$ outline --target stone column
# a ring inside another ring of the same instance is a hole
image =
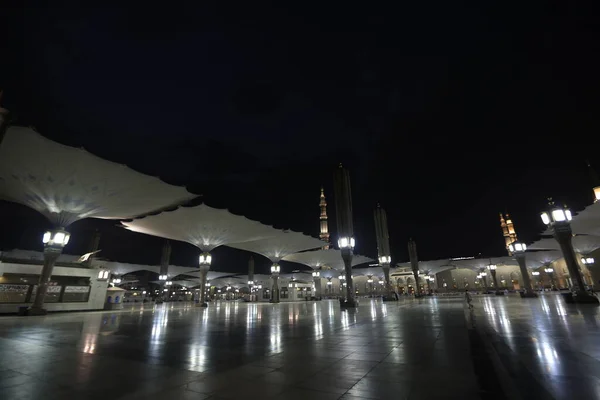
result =
[[[206,301],[206,287],[207,275],[209,270],[209,266],[200,266],[200,295],[199,306],[202,307],[208,307],[208,305]]]
[[[494,285],[496,291],[498,291],[500,290],[498,284],[497,277],[496,273],[497,273],[495,269],[491,270],[490,269],[490,274],[491,273]]]
[[[27,312],[28,315],[45,315],[46,311],[43,306],[48,285],[52,275],[53,268],[64,247],[69,242],[70,234],[61,227],[52,231],[46,232],[43,237],[44,251],[44,261],[37,288],[36,296],[34,302]]]
[[[316,276],[313,276],[314,283],[315,287],[315,292],[314,297],[318,300],[320,300],[322,296],[322,283],[320,275]]]
[[[54,265],[61,253],[57,252],[48,251],[44,250],[44,262],[40,278],[38,282],[36,296],[33,304],[28,311],[28,315],[44,315],[47,313],[43,306],[48,285],[50,281]]]
[[[355,298],[354,288],[352,274],[352,260],[353,254],[352,249],[342,249],[342,256],[344,263],[345,269],[345,273],[346,293],[345,306],[350,307],[355,307],[357,306]]]
[[[599,291],[600,289],[600,267],[596,266],[596,262],[594,260],[594,263],[588,264],[586,265],[590,273],[594,290]]]
[[[208,252],[203,252],[199,257],[199,263],[201,286],[201,292],[200,301],[198,306],[203,307],[208,307],[206,300],[206,285],[208,273],[212,260],[212,255]]]
[[[346,279],[346,300],[340,302],[340,306],[345,307],[356,307],[357,303],[355,299],[352,276],[352,263],[354,243],[352,205],[350,177],[348,171],[340,164],[339,168],[335,170],[334,177],[335,198],[338,234],[339,236],[338,243],[344,263]]]
[[[558,290],[558,289],[555,282],[554,275],[554,271],[550,272],[546,272],[546,274],[549,276],[551,284],[551,290]]]
[[[568,223],[562,224],[555,223],[553,227],[554,229],[554,237],[558,242],[564,257],[571,279],[572,280],[577,297],[585,302],[589,297],[589,302],[598,303],[598,299],[594,296],[590,296],[586,291],[586,287],[583,281],[581,273],[579,269],[575,252],[572,245],[572,231],[570,226]]]
[[[421,296],[420,292],[419,279],[418,260],[416,244],[411,238],[408,243],[408,247],[409,257],[410,261],[415,282],[415,292],[414,294],[416,298]]]
[[[482,277],[484,288],[484,292],[487,293],[488,291],[487,277],[487,272],[485,270],[481,273],[485,273],[486,275],[482,275]]]
[[[280,301],[280,296],[278,283],[279,273],[272,273],[272,278],[273,282],[271,294],[271,303],[279,303]]]
[[[395,295],[394,297],[393,292],[394,290],[390,281],[390,265],[388,264],[384,264],[383,263],[382,268],[384,275],[385,297],[383,297],[387,300],[395,300]]]
[[[525,252],[515,252],[515,257],[519,265],[525,291],[525,292],[521,293],[521,297],[537,297],[537,295],[532,289],[531,282],[528,271],[526,265]]]
[[[253,256],[250,256],[248,264],[248,274],[249,284],[248,282],[250,293],[250,301],[253,301],[254,291],[254,269],[255,265]]]

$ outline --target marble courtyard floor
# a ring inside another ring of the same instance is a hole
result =
[[[217,302],[204,309],[181,303],[134,307],[118,312],[52,314],[44,317],[0,317],[0,399],[269,399],[403,399],[600,398],[599,375],[600,342],[598,338],[597,308],[566,306],[557,295],[547,295],[537,299],[521,299],[515,296],[481,296],[474,299],[474,311],[470,314],[461,298],[442,297],[419,299],[406,298],[392,304],[362,299],[358,310],[341,312],[337,301],[260,304]]]

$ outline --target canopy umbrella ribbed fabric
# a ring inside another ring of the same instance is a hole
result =
[[[218,209],[202,204],[194,207],[180,207],[172,211],[166,211],[162,213],[128,221],[123,221],[122,224],[129,230],[154,236],[190,243],[205,252],[209,252],[218,246],[268,238],[278,235],[281,231],[272,227],[239,215],[235,215],[226,209]]]
[[[66,146],[45,138],[30,128],[22,127],[9,127],[0,146],[0,198],[27,206],[46,216],[55,226],[66,227],[78,220],[91,217],[105,219],[128,219],[187,202],[197,196],[190,193],[184,188],[168,184],[157,178],[134,171],[126,166],[100,158],[82,149]]]

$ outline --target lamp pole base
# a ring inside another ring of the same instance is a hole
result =
[[[205,302],[201,303],[200,302],[196,303],[196,306],[199,307],[206,307],[204,308],[208,307],[208,304]]]
[[[47,310],[42,308],[34,308],[32,307],[28,309],[26,313],[27,316],[42,316],[47,315]]]
[[[520,292],[520,297],[523,298],[536,298],[539,296],[536,293],[532,292]]]
[[[343,308],[354,308],[358,307],[358,301],[357,301],[354,299],[340,299],[340,307]]]
[[[573,299],[576,303],[583,304],[600,304],[600,302],[597,297],[586,292],[576,292],[574,296],[573,295]]]

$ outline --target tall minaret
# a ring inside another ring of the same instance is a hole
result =
[[[513,242],[517,241],[517,235],[515,230],[514,225],[508,213],[504,216],[501,212],[500,215],[500,221],[506,248],[509,255],[512,256],[512,254],[509,250],[509,244],[513,243]]]
[[[330,248],[329,241],[330,236],[328,231],[327,212],[326,208],[327,206],[323,187],[321,187],[320,200],[320,233],[319,238],[324,241],[328,243],[327,245],[323,246],[323,249],[326,250]]]
[[[594,202],[596,202],[600,200],[600,179],[594,168],[591,166],[590,162],[586,160],[586,162],[590,176],[592,185],[593,185],[594,198]]]

